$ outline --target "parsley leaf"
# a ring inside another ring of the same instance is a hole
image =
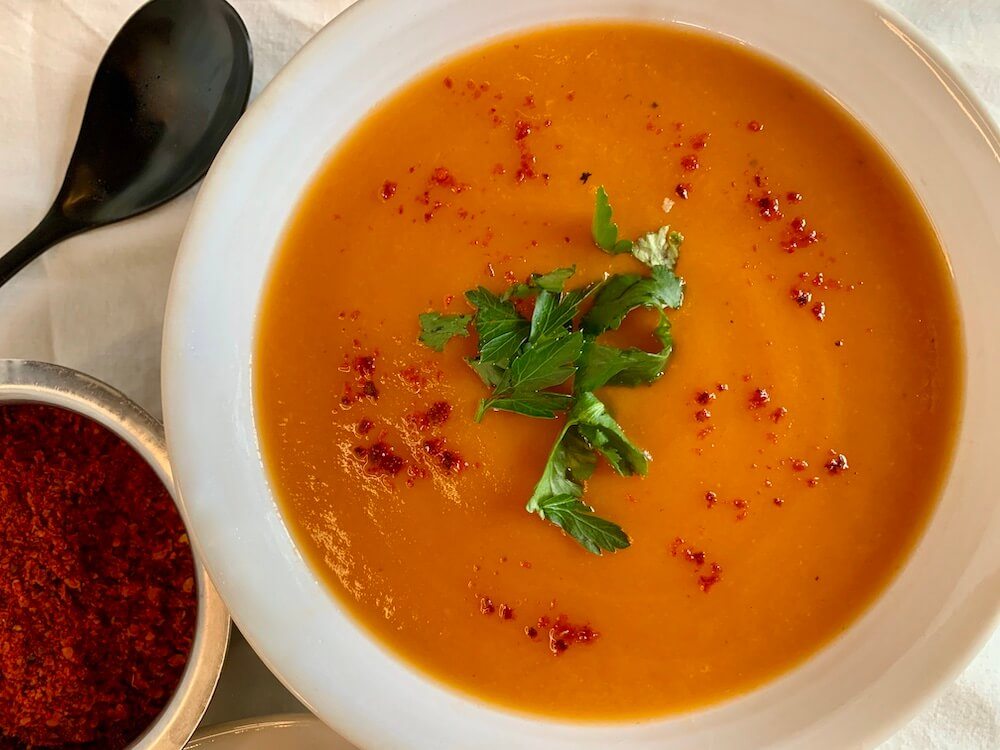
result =
[[[545,274],[532,273],[527,283],[518,283],[509,288],[503,295],[503,299],[531,297],[540,290],[555,293],[562,292],[568,279],[575,274],[575,266],[559,268]]]
[[[464,361],[471,367],[487,386],[494,389],[499,383],[503,376],[503,369],[495,364],[481,361],[477,358],[469,358]]]
[[[593,452],[576,431],[574,426],[568,421],[551,452],[542,477],[527,504],[526,509],[561,528],[591,553],[599,555],[604,551],[615,551],[630,546],[628,537],[619,526],[594,514],[593,509],[582,500],[583,490],[581,482],[592,474],[595,464]]]
[[[580,332],[570,333],[555,338],[546,338],[527,347],[513,360],[496,387],[494,395],[481,402],[476,417],[478,422],[489,409],[509,411],[535,416],[550,418],[555,416],[556,411],[568,408],[572,403],[572,397],[565,394],[541,394],[535,392],[564,383],[576,372],[575,363],[580,354],[584,335]]]
[[[612,276],[603,283],[595,298],[594,305],[583,318],[582,327],[585,332],[594,335],[610,330],[617,329],[630,311],[639,307],[658,308],[678,308],[682,305],[684,281],[665,266],[654,266],[651,270],[651,276],[645,277],[632,274],[621,274]]]
[[[537,298],[532,316],[529,345],[543,338],[566,334],[582,303],[592,292],[596,287],[591,285],[582,289],[576,290],[560,295],[545,291],[540,292]]]
[[[592,236],[598,247],[611,254],[618,254],[632,251],[632,242],[628,240],[619,240],[619,230],[613,219],[613,211],[606,191],[602,185],[597,189],[595,201],[595,208],[592,221]]]
[[[555,495],[543,498],[538,504],[537,512],[540,517],[561,528],[591,553],[599,555],[605,550],[613,552],[630,546],[630,541],[626,533],[616,524],[594,514],[593,509],[578,497],[571,495]]]
[[[635,347],[623,349],[602,344],[590,336],[586,339],[578,364],[574,387],[577,392],[593,391],[605,385],[633,386],[652,383],[662,375],[672,350],[671,322],[661,313],[660,321],[653,333],[661,345],[660,352],[648,352]]]
[[[472,316],[463,314],[447,315],[436,312],[429,312],[418,315],[421,328],[419,339],[422,343],[436,351],[443,351],[445,345],[452,337],[457,336],[468,337],[468,325],[472,320]]]
[[[670,230],[669,226],[665,226],[654,232],[648,233],[636,240],[631,250],[634,257],[649,267],[663,266],[670,270],[675,267],[684,238],[681,233]]]
[[[529,335],[529,322],[519,315],[513,304],[499,297],[480,285],[477,289],[466,292],[466,298],[471,305],[477,308],[475,319],[475,325],[479,339],[479,361],[483,363],[494,364],[504,367],[517,352]]]
[[[635,474],[647,475],[649,456],[629,440],[618,423],[609,414],[604,404],[591,393],[584,392],[577,395],[577,401],[569,415],[569,420],[575,423],[580,434],[592,448],[600,452],[619,475],[628,476]]]

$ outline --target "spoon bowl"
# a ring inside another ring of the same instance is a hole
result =
[[[202,177],[247,105],[252,79],[252,52],[248,33],[239,15],[223,0],[153,0],[139,9],[117,33],[99,66],[92,85],[78,139],[62,185],[52,206],[37,227],[20,243],[0,259],[0,286],[46,249],[71,235],[138,215],[182,194]]]

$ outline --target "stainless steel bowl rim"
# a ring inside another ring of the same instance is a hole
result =
[[[39,403],[65,408],[95,421],[122,438],[138,452],[154,470],[172,496],[186,525],[186,515],[175,490],[162,425],[125,395],[106,384],[81,372],[49,363],[15,359],[0,359],[0,403]],[[152,724],[128,746],[128,750],[177,750],[183,746],[196,729],[214,693],[228,645],[230,630],[229,613],[196,552],[193,548],[198,598],[198,613],[194,640],[185,671],[172,697]]]

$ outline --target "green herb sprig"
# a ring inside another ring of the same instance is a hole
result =
[[[565,412],[567,419],[548,457],[544,471],[525,508],[557,526],[594,554],[628,548],[630,539],[620,526],[595,514],[594,509],[584,501],[585,483],[595,471],[599,455],[621,476],[646,475],[651,457],[633,443],[594,392],[605,386],[634,386],[653,383],[663,375],[674,344],[665,310],[682,307],[685,281],[674,273],[684,236],[666,226],[632,241],[621,239],[606,190],[598,187],[591,231],[596,245],[609,254],[629,253],[650,269],[648,274],[615,274],[576,289],[566,289],[576,267],[560,268],[545,274],[532,274],[527,282],[514,285],[499,295],[481,286],[465,293],[466,300],[475,310],[474,315],[443,315],[434,311],[420,315],[420,341],[438,352],[455,336],[468,336],[470,323],[477,333],[477,356],[465,360],[492,392],[478,404],[475,419],[480,422],[489,411],[504,411],[550,420]],[[619,328],[628,314],[639,307],[657,310],[660,318],[652,334],[661,345],[658,352],[612,346],[599,341],[600,335]],[[522,316],[513,300],[535,299],[530,319]]]

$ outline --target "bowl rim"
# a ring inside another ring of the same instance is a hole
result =
[[[347,42],[354,26],[383,11],[395,9],[394,0],[360,0],[334,19],[301,50],[266,89],[231,136],[223,151],[220,170],[210,175],[196,205],[182,248],[171,289],[164,340],[164,393],[167,398],[175,366],[182,370],[178,343],[185,341],[178,289],[189,273],[186,265],[211,221],[206,214],[225,186],[225,178],[221,173],[239,151],[248,149],[264,120],[274,118],[275,111],[311,63],[315,62],[319,46]],[[927,664],[927,676],[910,688],[896,704],[877,719],[850,730],[850,737],[873,745],[901,726],[923,704],[948,685],[986,641],[1000,621],[1000,599],[988,603],[989,613],[980,613],[973,627],[962,630],[961,646],[949,643],[947,657]],[[962,108],[996,154],[1000,152],[1000,132],[977,94],[966,85],[953,64],[899,13],[873,0],[841,0],[831,4],[866,9],[907,44]],[[355,741],[373,741],[378,735],[358,717],[349,717],[341,710],[333,725]],[[248,640],[277,675],[307,706],[309,699],[283,676],[272,660],[273,651],[259,638],[251,626],[244,630]],[[508,31],[489,37],[478,36],[464,49],[470,49]],[[173,406],[168,400],[167,421],[170,430]],[[523,25],[519,30],[526,31],[538,25]],[[508,715],[518,715],[505,709],[497,709]],[[550,721],[544,717],[532,718],[540,722]],[[794,70],[794,64],[782,63]],[[332,713],[328,706],[326,719]],[[719,33],[708,27],[709,33]]]
[[[122,393],[103,382],[76,370],[45,362],[15,359],[0,359],[0,405],[23,404],[40,404],[57,407],[76,413],[101,425],[128,443],[154,471],[169,493],[187,529],[187,517],[179,502],[167,454],[163,428],[151,415]],[[224,602],[214,586],[202,561],[192,545],[198,596],[198,613],[195,626],[195,635],[185,668],[172,696],[149,726],[127,746],[127,750],[175,750],[194,733],[214,693],[228,647],[230,632],[230,620]]]

